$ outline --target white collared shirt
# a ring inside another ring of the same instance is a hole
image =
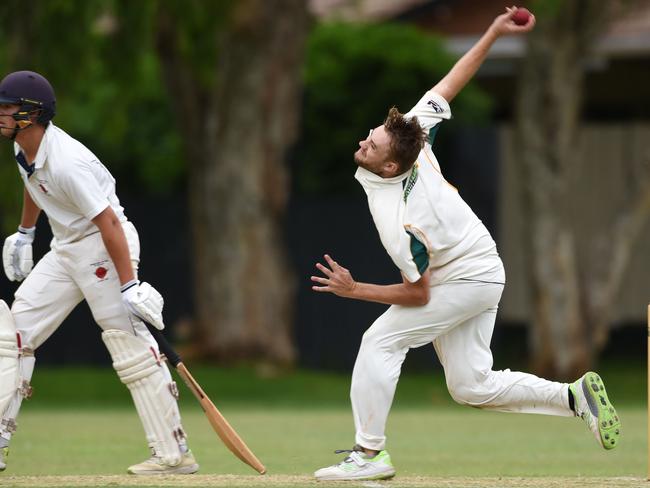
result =
[[[26,188],[36,205],[44,211],[50,223],[54,238],[51,247],[77,241],[90,234],[98,232],[98,228],[91,221],[110,205],[121,222],[127,221],[115,191],[115,180],[107,169],[92,152],[61,129],[50,123],[45,132],[34,161],[32,175],[18,163],[20,173]],[[22,152],[21,147],[15,142],[14,147],[17,160]]]
[[[355,177],[362,185],[367,195],[370,210],[382,243],[392,260],[409,282],[418,281],[426,269],[431,270],[431,284],[460,279],[468,279],[480,277],[502,282],[505,278],[501,262],[496,250],[496,246],[487,229],[460,196],[457,190],[444,179],[431,147],[439,123],[452,117],[448,102],[436,92],[428,91],[405,117],[417,116],[419,123],[429,135],[429,139],[419,154],[416,162],[409,171],[393,178],[383,178],[363,168],[358,168]]]

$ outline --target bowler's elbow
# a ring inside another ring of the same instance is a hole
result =
[[[430,273],[427,269],[423,274],[418,281],[412,283],[411,288],[411,293],[414,306],[424,306],[428,304],[430,300]]]
[[[428,304],[430,300],[430,290],[428,286],[425,288],[419,288],[415,298],[416,303],[414,304],[417,306],[424,306]]]

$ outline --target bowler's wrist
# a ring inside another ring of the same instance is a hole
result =
[[[484,38],[490,42],[490,44],[494,42],[502,35],[503,35],[503,32],[501,32],[496,24],[492,24],[487,30],[484,35]]]
[[[357,298],[357,293],[359,290],[359,283],[355,281],[354,280],[348,289],[346,296],[348,298]]]

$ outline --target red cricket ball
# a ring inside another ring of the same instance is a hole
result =
[[[525,8],[518,8],[517,10],[511,18],[513,22],[517,25],[524,25],[528,22],[531,15],[530,11]]]

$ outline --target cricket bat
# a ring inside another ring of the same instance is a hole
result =
[[[206,394],[183,363],[180,357],[165,338],[162,332],[149,324],[147,324],[152,334],[158,343],[161,351],[176,370],[184,382],[199,402],[209,422],[214,430],[228,449],[242,461],[250,466],[261,474],[266,474],[266,468],[252,452]]]

